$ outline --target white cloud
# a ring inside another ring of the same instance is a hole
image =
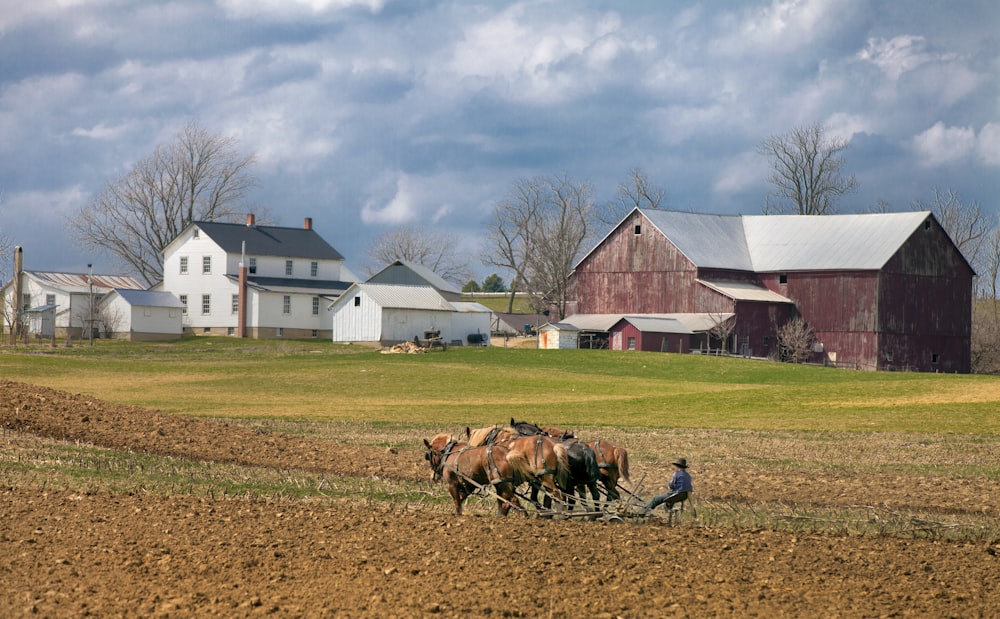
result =
[[[870,62],[883,71],[891,80],[896,81],[901,75],[929,62],[938,59],[925,51],[926,41],[923,36],[911,35],[900,35],[888,40],[880,38],[869,38],[865,49],[857,53],[857,58]]]
[[[976,150],[976,138],[975,131],[970,127],[947,127],[940,121],[914,138],[913,143],[916,152],[922,159],[922,164],[928,166],[935,166],[950,163],[968,156]]]
[[[714,50],[728,56],[743,56],[749,54],[765,54],[786,53],[812,45],[836,29],[840,16],[850,13],[851,8],[846,2],[829,0],[773,0],[769,5],[744,10],[740,15],[723,15],[722,20],[725,33],[713,45]]]
[[[362,206],[361,219],[365,224],[378,224],[401,225],[415,220],[418,216],[415,201],[414,188],[409,176],[404,173],[398,173],[395,180],[395,192],[387,202],[382,204],[376,199],[370,199]]]
[[[985,164],[995,166],[1000,166],[1000,124],[996,123],[986,123],[979,132],[977,150],[979,157]]]
[[[258,18],[284,20],[295,20],[306,18],[324,16],[331,16],[346,9],[357,7],[367,9],[374,14],[380,12],[385,7],[385,0],[219,0],[219,4],[231,17],[242,18]]]

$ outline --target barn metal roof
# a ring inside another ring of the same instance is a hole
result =
[[[479,303],[473,302],[454,302],[449,302],[456,311],[464,313],[492,313],[491,309]]]
[[[270,256],[343,260],[343,256],[332,247],[313,229],[211,222],[198,221],[191,224],[197,227],[229,254],[238,254],[242,251],[244,241],[247,255]]]
[[[626,319],[639,328],[635,321],[675,321],[692,333],[704,332],[733,317],[734,313],[667,313],[663,314],[575,314],[568,316],[558,323],[546,323],[562,329],[574,329],[582,331],[608,331],[622,319]],[[654,326],[653,331],[659,331],[664,324],[650,322],[649,326]],[[669,331],[683,333],[685,331]]]
[[[764,287],[745,282],[714,281],[698,279],[698,282],[726,296],[738,301],[756,301],[778,303],[795,303],[790,299]]]
[[[384,308],[433,310],[444,311],[454,311],[454,307],[431,286],[409,286],[385,284],[357,283],[356,287],[367,295],[376,303]]]
[[[183,308],[184,304],[170,292],[160,291],[121,289],[117,289],[113,290],[129,304],[133,306],[139,306]]]
[[[54,287],[69,293],[82,293],[90,291],[89,281],[91,276],[86,273],[71,273],[36,271],[29,271],[25,270],[24,274],[34,279],[40,284]],[[114,275],[93,274],[94,292],[103,294],[115,288],[145,290],[145,286],[133,277]]]
[[[642,214],[692,262],[699,267],[732,269],[750,271],[754,270],[743,227],[742,218],[738,216],[714,215],[653,209],[641,209]]]
[[[877,270],[883,267],[908,238],[930,215],[928,211],[876,214],[808,216],[784,215],[745,216],[741,215],[712,215],[641,208],[642,214],[688,258],[698,267],[764,272],[810,270]]]
[[[762,272],[808,270],[876,270],[882,268],[910,236],[929,216],[930,212],[909,212],[878,214],[818,216],[766,216],[744,217],[744,225],[755,271]]]
[[[405,267],[436,289],[447,292],[457,293],[461,293],[459,288],[436,273],[432,269],[420,264],[403,260],[396,260],[368,279],[368,282],[375,283],[381,283],[401,285],[406,285],[406,283],[399,281],[392,281],[386,277],[386,272],[395,267]]]
[[[640,331],[646,333],[653,333],[657,332],[664,333],[691,334],[695,333],[682,322],[676,318],[657,317],[649,316],[624,316],[622,320],[627,321]]]

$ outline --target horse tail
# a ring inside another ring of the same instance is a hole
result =
[[[557,460],[557,465],[555,475],[555,483],[560,488],[566,488],[571,474],[567,449],[563,443],[556,442],[553,447]]]
[[[512,449],[507,452],[506,459],[512,470],[513,484],[516,487],[527,481],[534,479],[536,475],[526,454],[522,451],[518,449]]]
[[[626,449],[622,447],[615,447],[614,452],[615,460],[622,478],[627,482],[631,483],[629,469],[629,464],[628,453]]]

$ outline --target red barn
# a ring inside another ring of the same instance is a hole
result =
[[[764,357],[777,353],[777,328],[799,314],[816,335],[816,361],[861,369],[969,372],[970,366],[971,309],[974,271],[930,212],[816,216],[732,216],[635,209],[579,262],[571,278],[570,323],[574,314],[735,314],[735,326],[725,346],[732,352]]]

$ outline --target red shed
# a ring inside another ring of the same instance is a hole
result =
[[[857,215],[803,216],[732,216],[635,209],[577,264],[570,283],[572,310],[582,314],[615,313],[626,315],[692,313],[735,313],[735,325],[729,345],[734,351],[761,356],[775,353],[777,328],[798,314],[811,326],[818,340],[817,360],[853,368],[969,372],[973,270],[930,212]]]

